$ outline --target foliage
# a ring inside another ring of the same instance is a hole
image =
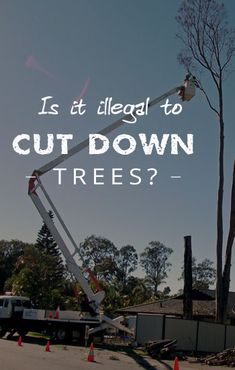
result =
[[[102,284],[105,291],[105,297],[103,303],[104,311],[106,314],[110,314],[112,313],[123,305],[123,297],[118,290],[115,285],[107,283],[108,282],[103,282],[103,284]]]
[[[124,297],[127,297],[126,301],[124,301],[124,305],[127,306],[131,306],[133,305],[145,303],[150,301],[152,297],[152,289],[148,286],[146,284],[144,279],[132,276],[130,276],[127,282],[126,290],[129,294]]]
[[[38,233],[36,244],[36,246],[39,250],[47,253],[53,256],[59,256],[62,254],[61,253],[50,231],[44,221],[43,224],[41,228]],[[51,210],[49,210],[48,214],[50,217],[53,222],[54,216]]]
[[[41,228],[38,233],[37,241],[35,246],[42,252],[54,257],[54,274],[55,278],[60,279],[62,279],[65,273],[65,269],[59,248],[54,240],[54,239],[50,231],[44,221],[43,224]],[[48,213],[51,219],[53,220],[54,216],[51,210]]]
[[[116,285],[111,284],[107,283],[103,283],[104,291],[105,289],[106,294],[104,302],[104,311],[109,314],[122,307],[126,307],[139,304],[150,302],[152,299],[152,290],[145,284],[145,280],[134,276],[130,276],[127,280],[125,290],[125,295],[119,290],[117,289]]]
[[[102,279],[111,281],[115,279],[117,270],[117,261],[118,251],[114,244],[106,238],[98,237],[94,235],[89,236],[91,237],[86,238],[84,242],[80,243],[79,252],[82,261],[83,267],[92,269],[99,280],[103,280]]]
[[[216,275],[216,271],[214,267],[213,266],[213,262],[206,258],[201,262],[197,264],[197,260],[194,256],[192,259],[192,287],[195,289],[209,289],[209,287],[215,283]],[[182,274],[180,278],[178,279],[180,280],[184,278],[184,267],[182,267]]]
[[[169,286],[168,286],[164,288],[162,292],[158,292],[158,298],[161,299],[165,299],[170,297],[170,294],[171,290]]]
[[[167,278],[169,269],[172,263],[168,262],[169,257],[173,251],[171,248],[167,247],[163,244],[158,241],[151,241],[145,249],[140,255],[140,263],[142,267],[146,273],[146,283],[152,288],[154,296],[157,297],[158,295],[158,288],[160,284],[164,283],[164,279]]]
[[[12,241],[1,240],[0,243],[0,292],[4,292],[4,286],[5,282],[12,274],[15,267],[16,262],[18,258],[23,252],[23,249],[30,244],[28,244],[18,240],[10,240]]]
[[[218,83],[221,77],[221,73],[226,75],[229,71],[230,62],[235,50],[234,41],[235,34],[233,29],[228,27],[226,13],[224,5],[214,0],[183,0],[176,19],[181,27],[181,32],[178,36],[183,42],[185,48],[179,55],[179,61],[184,65],[185,65],[188,71],[205,69],[209,71],[214,82]]]
[[[66,271],[58,247],[44,222],[38,234],[37,242],[35,245],[31,245],[16,241],[10,245],[6,243],[2,245],[1,251],[4,251],[3,255],[6,266],[6,272],[8,266],[9,272],[5,279],[5,289],[10,290],[15,294],[24,295],[30,297],[35,306],[41,308],[55,308],[58,304],[63,305],[66,296],[64,293]],[[49,215],[53,220],[53,214],[49,211]]]
[[[6,282],[5,287],[13,292],[13,294],[26,296],[30,297],[35,306],[41,308],[55,308],[57,305],[62,303],[62,295],[64,289],[62,280],[58,280],[54,273],[57,265],[57,261],[54,256],[49,255],[39,250],[33,245],[29,245],[24,248],[22,255],[18,257],[13,274]]]
[[[79,309],[79,302],[84,293],[79,294],[82,290],[78,282],[74,282],[72,276],[69,275],[62,264],[61,273],[58,279],[58,259],[62,259],[53,249],[57,247],[47,227],[43,223],[36,245],[29,244],[18,241],[0,241],[0,274],[2,286],[7,290],[12,291],[13,294],[22,295],[30,297],[35,307],[40,308],[54,309],[59,305],[64,309],[70,309],[75,310]],[[134,247],[130,245],[122,246],[119,251],[110,240],[105,238],[99,237],[93,235],[85,239],[81,244],[80,252],[83,263],[83,267],[92,269],[97,276],[106,294],[103,304],[104,312],[111,314],[119,308],[153,301],[155,298],[153,295],[153,282],[149,283],[149,276],[142,278],[131,275],[136,270],[138,262],[138,255]],[[145,251],[150,250],[158,250],[157,262],[158,268],[158,278],[164,279],[167,275],[167,270],[170,265],[164,258],[172,251],[158,242],[151,242]],[[169,294],[170,290],[168,287],[161,293],[158,292],[162,298]],[[150,270],[146,267],[148,273],[150,274]],[[158,265],[161,260],[162,266]]]
[[[117,264],[117,279],[119,283],[121,291],[125,293],[127,283],[128,279],[130,276],[130,274],[136,270],[138,262],[138,255],[134,247],[130,245],[122,246],[118,253]]]
[[[200,289],[209,289],[209,287],[215,283],[216,274],[216,270],[213,266],[213,262],[206,258],[200,264],[199,262],[196,266],[196,260],[195,263],[195,269],[193,266],[193,288]]]

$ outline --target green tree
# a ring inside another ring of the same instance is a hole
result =
[[[23,251],[25,247],[29,245],[29,244],[23,242],[18,240],[10,240],[12,241],[1,240],[0,243],[0,292],[4,292],[4,286],[5,282],[12,274],[15,267],[16,262],[19,256],[23,254]]]
[[[5,288],[11,290],[14,294],[29,296],[35,306],[39,308],[54,308],[63,301],[64,280],[58,280],[54,273],[57,266],[57,262],[55,257],[40,251],[39,249],[32,245],[27,245],[24,249],[22,255],[18,257],[13,274],[5,283]]]
[[[171,290],[169,286],[168,286],[164,288],[162,292],[161,290],[158,294],[158,298],[161,299],[166,299],[170,297],[170,294]]]
[[[123,298],[116,286],[113,284],[108,283],[103,281],[102,286],[103,284],[103,288],[105,291],[105,297],[103,303],[102,301],[104,311],[105,313],[110,315],[110,314],[114,313],[117,309],[123,306]]]
[[[138,262],[138,255],[134,247],[130,245],[128,245],[121,247],[118,254],[117,263],[117,279],[121,288],[121,291],[125,293],[127,281],[131,273],[136,270]]]
[[[171,248],[167,247],[163,244],[158,241],[151,241],[149,244],[140,255],[140,263],[142,267],[146,274],[145,282],[151,287],[154,295],[156,298],[158,295],[158,289],[159,285],[165,282],[164,279],[167,278],[169,269],[172,263],[168,262],[169,257],[173,251]]]
[[[215,89],[216,95],[214,100],[203,86],[202,81],[198,81],[198,86],[204,95],[210,108],[215,114],[219,124],[219,154],[218,163],[219,181],[217,197],[217,239],[216,246],[217,264],[216,268],[217,272],[216,287],[216,321],[223,322],[226,318],[228,295],[229,291],[232,248],[234,237],[235,221],[231,222],[227,243],[224,270],[223,269],[223,205],[224,183],[224,131],[225,127],[224,118],[224,82],[228,74],[231,70],[231,61],[235,51],[235,29],[228,27],[226,11],[223,4],[214,0],[184,0],[178,12],[177,20],[181,30],[179,36],[182,41],[185,48],[179,55],[179,61],[186,67],[189,72],[194,71],[200,74],[203,70],[207,73]]]
[[[83,267],[92,269],[97,278],[107,280],[113,281],[115,279],[117,271],[117,262],[118,250],[112,242],[107,239],[102,237],[98,237],[94,235],[89,236],[91,237],[86,238],[84,242],[80,243],[79,252],[82,261]]]
[[[192,259],[192,287],[195,289],[209,289],[209,287],[215,283],[216,277],[216,270],[213,265],[214,265],[213,262],[206,258],[201,262],[197,264],[197,260],[194,256]],[[180,278],[178,279],[180,280],[184,279],[184,269],[182,266],[182,274]]]
[[[209,287],[215,283],[216,275],[216,271],[214,267],[213,266],[213,262],[206,258],[200,263],[196,264],[196,260],[195,263],[195,269],[193,269],[193,288],[200,289],[209,289]]]
[[[145,303],[150,302],[152,297],[152,289],[145,283],[145,279],[133,276],[130,276],[127,281],[126,288],[126,295],[123,296],[123,300],[122,305],[125,306],[130,306]]]
[[[59,248],[46,224],[43,221],[43,224],[41,228],[38,233],[36,244],[35,246],[42,252],[53,257],[54,259],[54,274],[55,278],[60,279],[62,279],[65,273],[65,269]],[[52,220],[53,220],[54,216],[51,210],[48,213]]]
[[[61,253],[50,231],[44,221],[43,224],[40,230],[39,230],[36,242],[36,247],[40,250],[47,253],[53,256],[61,256]],[[49,209],[48,213],[51,219],[53,220],[54,218],[53,212],[50,210]]]

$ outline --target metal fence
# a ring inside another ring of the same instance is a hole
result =
[[[151,340],[172,339],[177,339],[177,349],[183,351],[208,352],[218,352],[231,347],[235,347],[235,326],[218,324],[212,322],[208,322],[192,320],[186,320],[179,318],[171,317],[163,315],[143,314],[138,314],[136,325],[136,341],[142,345]]]

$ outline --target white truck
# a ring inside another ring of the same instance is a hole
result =
[[[41,309],[33,309],[29,297],[4,295],[0,297],[0,338],[5,336],[6,332],[10,338],[16,332],[23,337],[30,331],[40,333],[49,336],[51,340],[68,343],[75,339],[79,344],[84,345],[86,340],[88,340],[88,336],[85,335],[89,328],[94,328],[100,325],[100,321],[97,317],[93,317],[87,313],[75,311],[60,311],[60,312]]]
[[[0,337],[3,337],[7,332],[11,333],[13,329],[21,334],[19,335],[24,335],[25,333],[24,325],[21,325],[22,318],[24,309],[31,309],[31,303],[29,297],[15,296],[11,296],[5,295],[0,297]]]
[[[94,292],[84,275],[84,270],[79,267],[79,253],[77,245],[44,187],[41,180],[41,176],[45,174],[75,154],[86,148],[89,144],[89,140],[87,139],[70,149],[66,155],[61,155],[40,168],[33,171],[32,175],[29,180],[28,193],[38,211],[51,233],[62,253],[68,269],[78,281],[86,296],[89,307],[88,311],[93,314],[69,311],[60,312],[60,317],[56,318],[46,310],[38,310],[24,306],[30,304],[29,299],[24,297],[6,297],[4,296],[0,298],[0,337],[8,331],[16,331],[20,334],[24,334],[30,331],[44,331],[52,337],[61,341],[75,337],[83,344],[87,334],[91,336],[111,326],[125,332],[133,335],[132,331],[122,324],[121,325],[122,317],[111,319],[102,313],[101,305],[105,295],[105,292],[99,288],[98,283],[96,285],[97,291]],[[166,93],[148,103],[149,108],[159,103],[170,96],[177,93],[180,98],[184,101],[189,101],[195,94],[195,90],[196,78],[188,74],[183,84],[172,89]],[[130,119],[129,115],[125,115],[99,132],[99,134],[106,135],[116,129],[123,125],[125,120]],[[49,216],[46,208],[40,197],[42,192],[44,197],[57,219],[69,243],[64,240],[61,233],[58,228]],[[96,280],[91,271],[86,269],[92,281],[96,283]]]

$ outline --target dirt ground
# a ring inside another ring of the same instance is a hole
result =
[[[13,340],[0,339],[0,368],[3,370],[82,370],[90,369],[105,370],[138,370],[142,369],[151,370],[169,370],[173,368],[173,361],[165,361],[161,363],[146,356],[142,356],[132,351],[112,351],[105,349],[95,348],[95,362],[93,363],[87,361],[89,349],[81,347],[73,346],[54,345],[50,347],[51,351],[45,353],[45,342],[32,342],[23,343],[22,347],[17,346],[17,339]],[[179,369],[186,370],[196,369],[207,370],[228,370],[228,367],[211,367],[199,364],[190,364],[186,361],[179,361]]]

